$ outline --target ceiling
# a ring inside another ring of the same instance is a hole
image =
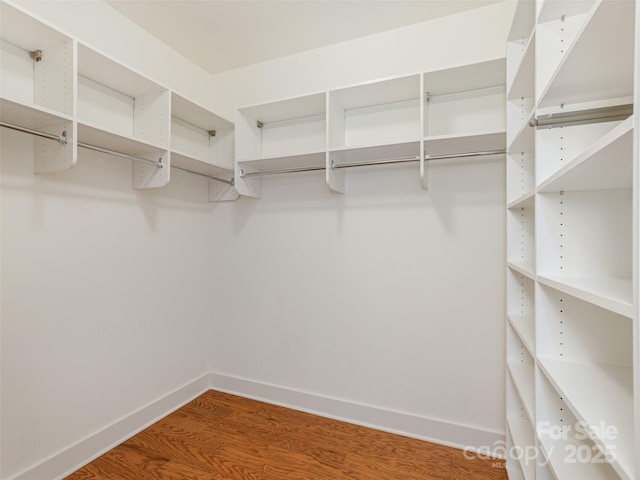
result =
[[[500,0],[124,0],[106,0],[110,5],[181,54],[212,74],[380,32],[385,31],[495,3]]]

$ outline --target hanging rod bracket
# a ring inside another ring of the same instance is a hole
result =
[[[43,53],[42,50],[37,49],[39,50],[34,50],[29,52],[30,57],[36,62],[38,62],[42,61],[43,57]]]
[[[263,128],[264,125],[263,122],[258,121],[256,122],[257,128],[261,129],[262,128]]]
[[[215,131],[217,130],[210,130],[207,132],[210,137],[215,137],[217,132]]]

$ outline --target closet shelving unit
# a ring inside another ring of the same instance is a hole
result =
[[[173,170],[195,173],[208,178],[209,201],[225,201],[238,199],[239,194],[233,186],[234,156],[233,131],[233,124],[183,97],[172,91],[171,98],[171,166]]]
[[[638,125],[638,62],[640,13],[636,2],[607,0],[525,2],[519,1],[509,39],[507,59],[507,151],[507,390],[508,472],[511,479],[639,479],[640,397],[638,291],[639,226],[638,165],[639,142]],[[528,449],[537,454],[527,459],[513,454]]]
[[[232,189],[233,158],[231,124],[131,69],[39,20],[12,4],[1,2],[1,72],[0,111],[2,126],[34,135],[34,173],[48,173],[72,168],[77,162],[79,148],[133,160],[133,188],[161,187],[169,183],[171,167],[210,177],[209,181],[221,184],[210,188],[210,201],[236,199],[238,194]],[[201,155],[196,149],[201,140],[192,135],[185,135],[183,126],[189,119],[221,134],[219,141],[205,141],[211,155]],[[172,119],[179,116],[187,119],[179,125]],[[184,151],[172,149],[173,141]],[[172,165],[171,154],[177,157]]]
[[[443,159],[504,154],[506,129],[504,112],[505,90],[504,72],[505,62],[503,58],[474,64],[382,80],[241,109],[237,111],[235,132],[236,186],[241,194],[254,197],[261,196],[261,176],[273,174],[325,170],[325,181],[332,191],[345,193],[345,171],[352,167],[406,163],[419,163],[423,187],[427,187],[425,162]]]

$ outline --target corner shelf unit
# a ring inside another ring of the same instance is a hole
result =
[[[274,174],[324,170],[326,183],[331,191],[345,193],[345,173],[347,168],[382,164],[419,163],[422,186],[427,188],[426,163],[431,161],[471,156],[500,155],[504,153],[505,139],[504,96],[504,58],[470,65],[382,80],[275,102],[242,108],[237,111],[235,135],[236,187],[241,194],[260,198],[262,185],[261,176]]]
[[[633,76],[640,66],[638,33],[640,18],[637,2],[606,0],[565,1],[555,0],[533,2],[522,0],[517,5],[507,53],[507,438],[508,449],[507,466],[510,479],[595,479],[640,480],[640,356],[638,278],[640,207],[638,191],[640,136],[638,132],[639,80]],[[537,457],[524,459],[512,453],[531,447]]]
[[[90,47],[40,21],[13,4],[0,2],[2,17],[0,45],[2,52],[0,104],[2,126],[34,135],[34,173],[46,173],[69,169],[77,163],[79,150],[86,149],[133,160],[132,183],[134,188],[162,187],[169,182],[171,167],[205,176],[220,184],[210,190],[210,201],[237,198],[237,193],[231,188],[233,167],[232,124]],[[194,125],[218,131],[222,134],[216,141],[202,140],[184,133],[183,124],[173,120],[179,116],[194,120]],[[214,154],[201,154],[193,150],[200,143]]]

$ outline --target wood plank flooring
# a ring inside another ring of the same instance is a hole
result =
[[[346,423],[215,391],[209,391],[69,476],[67,480],[101,479],[108,480],[350,480],[502,480],[507,479],[504,462],[465,458],[463,451]]]

